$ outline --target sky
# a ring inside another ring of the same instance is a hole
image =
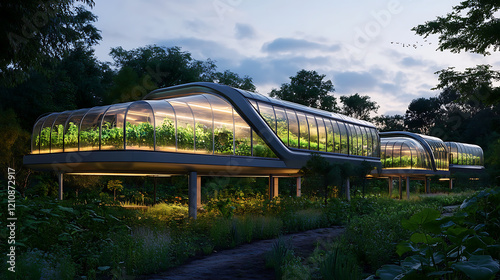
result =
[[[184,51],[190,52],[195,60],[214,60],[220,71],[229,70],[243,76],[247,75],[251,77],[259,93],[265,94],[285,83],[300,70],[313,70],[325,76],[325,80],[331,80],[335,88],[334,95],[340,103],[339,96],[356,94],[367,95],[380,106],[377,115],[404,114],[410,102],[415,98],[437,96],[439,91],[431,89],[438,83],[436,71],[450,67],[460,70],[480,64],[489,64],[499,69],[500,61],[493,57],[467,53],[454,53],[437,51],[438,36],[424,38],[415,34],[411,28],[449,13],[460,0],[363,0],[351,1],[245,0],[190,0],[176,1],[146,0],[142,1],[122,0],[96,0],[92,12],[99,18],[95,25],[101,32],[103,39],[94,49],[99,60],[112,62],[109,52],[111,48],[120,46],[127,50],[152,45],[169,47],[178,46]]]

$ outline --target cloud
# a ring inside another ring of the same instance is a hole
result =
[[[251,39],[255,37],[256,35],[255,31],[252,26],[246,24],[236,23],[235,28],[235,35],[237,39]]]
[[[418,60],[411,57],[405,57],[399,62],[404,66],[409,67],[420,66],[424,66],[424,62],[422,60]]]
[[[340,45],[330,45],[313,42],[306,40],[302,39],[286,38],[278,38],[270,42],[266,43],[262,46],[262,52],[273,53],[295,52],[300,51],[313,51],[315,50],[331,52],[336,52],[340,50]]]
[[[373,75],[373,73],[365,72],[356,72],[349,71],[345,72],[341,72],[334,74],[333,82],[338,92],[347,93],[353,93],[357,92],[361,90],[373,90],[377,85],[377,80]]]

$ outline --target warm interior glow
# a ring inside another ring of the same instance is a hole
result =
[[[169,174],[160,174],[140,173],[136,173],[138,174],[132,173],[65,173],[65,175],[69,175],[88,176],[140,176],[159,177],[170,177],[173,175]]]

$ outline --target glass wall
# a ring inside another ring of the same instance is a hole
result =
[[[376,128],[367,126],[367,122],[357,124],[348,122],[344,120],[322,117],[318,115],[303,112],[289,108],[273,105],[259,101],[249,100],[253,108],[257,111],[285,145],[291,148],[295,148],[325,152],[337,153],[361,156],[380,157],[379,141],[380,141]]]
[[[438,138],[424,135],[418,135],[421,137],[428,143],[432,150],[437,170],[446,171],[450,170],[449,169],[449,161],[448,150],[442,140]]]
[[[449,160],[450,164],[459,165],[463,165],[484,166],[484,160],[483,151],[481,147],[476,145],[468,144],[453,142],[444,142],[447,148],[450,155]]]
[[[396,137],[389,138],[382,138],[380,143],[381,147],[381,160],[383,168],[388,169],[415,169],[432,170],[432,167],[429,154],[418,141],[410,138]]]
[[[50,114],[39,119],[34,126],[31,145],[33,154],[46,153],[104,150],[147,150],[209,154],[266,157],[276,158],[275,154],[269,147],[234,109],[231,104],[218,96],[211,94],[193,94],[191,95],[161,100],[147,100]],[[273,106],[265,108],[269,113],[270,122],[274,123],[279,129],[281,138],[288,139],[288,113],[284,110],[278,111],[276,117]],[[292,125],[292,131],[298,130],[297,120]]]

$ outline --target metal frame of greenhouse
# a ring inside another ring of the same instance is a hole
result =
[[[59,174],[59,198],[62,199],[63,174],[100,175],[168,176],[176,174],[189,174],[189,215],[196,218],[196,208],[201,205],[201,176],[269,176],[269,197],[277,196],[278,177],[297,177],[297,195],[300,195],[300,168],[304,166],[313,153],[318,153],[328,161],[334,163],[349,162],[356,165],[366,161],[376,167],[371,176],[392,177],[396,176],[433,175],[449,176],[446,146],[437,138],[403,132],[379,133],[372,123],[317,109],[214,83],[192,83],[155,90],[139,101],[47,114],[40,117],[34,125],[31,145],[32,153],[24,157],[24,163],[27,167],[41,171],[54,171]],[[382,143],[391,137],[398,143],[406,139],[418,146],[429,155],[430,169],[382,168],[381,155],[380,137],[384,137]],[[437,160],[435,143],[439,143],[440,155],[446,154],[446,169],[442,163],[442,156]],[[479,152],[480,147],[449,145]],[[348,190],[349,179],[345,183]]]

